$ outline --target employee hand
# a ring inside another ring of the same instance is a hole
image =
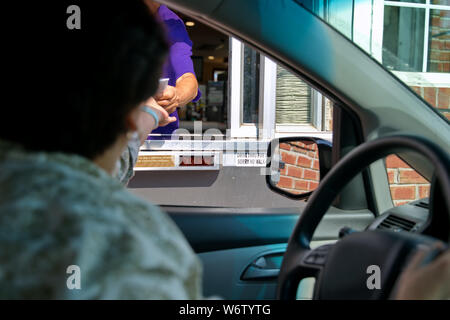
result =
[[[397,283],[397,288],[396,299],[401,300],[435,300],[450,299],[450,250],[448,249],[430,263],[422,267],[421,265],[424,259],[431,250],[441,247],[442,249],[442,244],[437,244],[429,249],[422,249],[418,251],[412,259],[411,262],[401,275]]]
[[[173,113],[176,109],[176,108],[180,106],[179,97],[176,87],[168,85],[162,93],[155,96],[156,103],[160,106],[164,108],[167,112],[169,114]]]

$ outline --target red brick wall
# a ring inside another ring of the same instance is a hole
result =
[[[398,157],[394,155],[390,155],[385,159],[391,195],[395,206],[401,205],[420,198],[428,197],[430,185],[428,181],[421,176]]]
[[[295,194],[299,194],[314,190],[319,183],[320,177],[318,153],[316,144],[307,145],[297,142],[288,144],[284,143],[280,144],[281,159],[285,164],[285,168],[280,170],[280,180],[277,185],[278,187]],[[397,206],[429,196],[430,183],[395,155],[390,155],[385,159],[390,189],[391,194],[394,205]]]
[[[433,106],[440,109],[438,110],[450,120],[450,88],[426,87],[411,86],[411,88]]]
[[[295,194],[305,193],[315,189],[319,182],[320,178],[318,154],[317,146],[314,142],[308,145],[298,142],[293,142],[289,143],[281,143],[280,146],[281,159],[285,164],[285,168],[280,170],[280,180],[277,185],[278,187]]]

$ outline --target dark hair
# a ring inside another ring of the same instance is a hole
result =
[[[100,154],[115,142],[119,135],[127,130],[125,117],[134,108],[154,94],[160,77],[161,67],[167,52],[167,46],[163,32],[145,4],[139,0],[107,1],[91,0],[69,1],[41,1],[34,10],[28,7],[22,9],[19,22],[12,22],[13,37],[10,34],[8,75],[9,93],[14,99],[9,110],[0,115],[0,138],[18,143],[29,150],[74,153],[91,159]],[[74,4],[80,8],[81,29],[68,29],[65,22],[72,15],[66,12],[67,8]]]

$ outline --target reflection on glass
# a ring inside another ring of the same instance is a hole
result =
[[[450,72],[450,10],[430,10],[429,38],[428,57],[428,72]]]
[[[415,3],[419,3],[424,4],[427,2],[424,0],[391,0],[389,1],[396,2],[400,2]]]
[[[423,65],[425,9],[387,6],[385,6],[384,11],[383,49],[382,57],[383,65],[391,70],[402,71],[410,71],[421,72]]]
[[[283,190],[291,194],[302,194],[307,193],[316,189],[320,181],[320,170],[318,148],[316,143],[309,141],[298,141],[282,142],[277,148],[276,153],[280,159],[279,168],[271,168],[276,170],[278,174],[272,175],[272,184],[278,188]]]
[[[327,21],[337,29],[344,35],[352,40],[352,29],[353,13],[354,5],[352,1],[333,0],[327,2],[326,7],[325,14],[326,12]]]
[[[243,123],[258,123],[258,116],[259,92],[259,53],[248,46],[244,46],[243,63]]]
[[[311,124],[311,88],[304,82],[295,75],[287,70],[277,65],[276,97],[276,124]]]
[[[310,10],[335,28],[379,62],[413,90],[428,103],[450,120],[450,84],[448,76],[450,72],[450,0],[400,0],[396,1],[370,0],[296,0],[296,2]]]

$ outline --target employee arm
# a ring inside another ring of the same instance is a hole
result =
[[[155,99],[157,103],[165,109],[170,114],[176,110],[176,108],[184,106],[191,101],[197,96],[198,92],[198,83],[196,78],[193,73],[185,73],[177,79],[175,87],[171,86],[167,86],[162,95],[156,96]]]

